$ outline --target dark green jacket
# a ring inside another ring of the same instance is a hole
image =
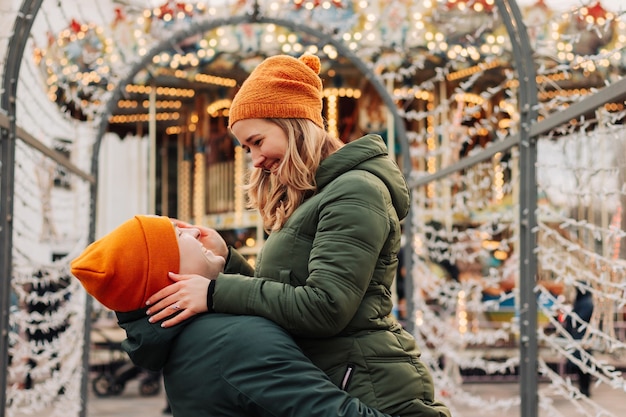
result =
[[[391,287],[397,271],[401,235],[400,220],[408,214],[410,200],[407,184],[399,168],[388,156],[385,144],[379,136],[369,135],[348,144],[322,162],[316,174],[318,192],[302,204],[292,215],[281,230],[270,234],[257,260],[253,279],[239,256],[232,251],[224,274],[219,276],[214,287],[212,309],[217,312],[263,316],[277,323],[292,334],[307,356],[328,375],[335,384],[375,408],[405,417],[449,417],[449,409],[435,401],[432,377],[420,359],[420,353],[412,336],[403,330],[391,313],[392,308]]]
[[[367,407],[332,384],[325,375],[306,358],[290,336],[276,324],[260,317],[213,314],[200,315],[180,325],[165,329],[148,322],[145,310],[128,313],[118,313],[119,324],[128,332],[123,347],[136,365],[152,370],[163,370],[164,383],[174,417],[369,417],[390,417]]]

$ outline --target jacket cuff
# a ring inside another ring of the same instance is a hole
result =
[[[210,280],[210,281],[207,294],[207,306],[209,314],[214,312],[213,305],[213,295],[215,290],[216,280]]]
[[[226,274],[240,274],[248,276],[254,276],[254,269],[248,262],[244,256],[240,254],[237,250],[232,247],[229,247],[229,253],[227,261],[225,265],[224,272]]]

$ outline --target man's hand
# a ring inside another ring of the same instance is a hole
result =
[[[226,243],[219,233],[214,229],[203,226],[192,225],[186,222],[177,219],[171,218],[171,220],[178,228],[184,228],[193,227],[198,229],[201,235],[198,240],[201,242],[204,247],[212,251],[216,255],[220,256],[227,260],[229,251]]]

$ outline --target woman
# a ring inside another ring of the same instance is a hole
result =
[[[251,207],[259,210],[269,236],[252,270],[233,249],[228,250],[222,241],[211,248],[228,258],[225,271],[210,278],[210,283],[198,276],[170,275],[177,282],[149,298],[151,321],[167,319],[177,306],[184,310],[177,316],[166,320],[163,326],[172,326],[202,311],[263,316],[277,323],[292,334],[306,355],[331,378],[334,383],[370,406],[393,415],[424,417],[450,416],[449,410],[434,398],[433,382],[411,335],[403,330],[392,314],[391,286],[397,270],[401,235],[400,220],[407,215],[410,203],[408,188],[400,170],[388,156],[385,144],[379,136],[369,135],[345,145],[325,132],[322,116],[322,83],[319,77],[320,61],[316,56],[306,55],[298,59],[283,55],[268,58],[254,70],[236,95],[230,108],[229,127],[244,149],[250,153],[254,167],[247,189]],[[205,230],[208,239],[215,239],[215,231]]]

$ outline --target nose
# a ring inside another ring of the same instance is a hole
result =
[[[201,234],[199,229],[194,227],[187,227],[182,229],[181,228],[181,233],[189,234],[190,235],[195,239],[199,239],[199,238]]]
[[[263,168],[263,162],[264,164],[266,158],[258,151],[252,149],[251,153],[251,157],[254,168]]]

